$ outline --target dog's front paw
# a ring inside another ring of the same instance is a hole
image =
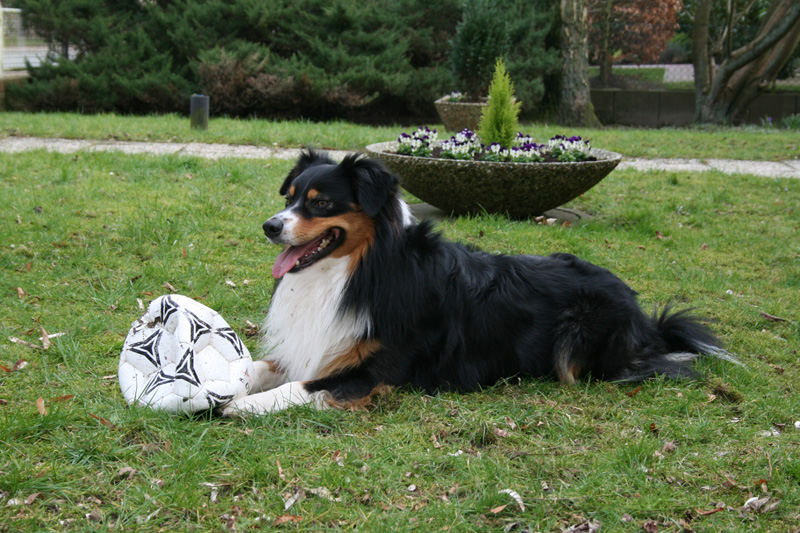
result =
[[[220,413],[222,417],[227,418],[244,418],[247,414],[234,404],[236,402],[231,402],[222,409]]]
[[[231,402],[222,409],[222,417],[242,417],[250,415],[260,415],[283,410],[293,406],[310,404],[316,407],[321,407],[320,402],[321,393],[309,393],[301,382],[289,382],[270,390],[242,397]]]

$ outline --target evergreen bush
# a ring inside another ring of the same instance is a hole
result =
[[[188,96],[195,91],[211,95],[212,112],[243,116],[327,118],[335,117],[395,121],[397,116],[431,116],[433,99],[447,90],[452,81],[446,66],[447,42],[454,32],[460,0],[444,0],[434,3],[419,0],[378,0],[374,2],[297,0],[254,2],[250,0],[177,0],[170,2],[83,0],[17,0],[26,21],[54,43],[54,51],[72,50],[72,59],[55,59],[43,67],[30,70],[31,78],[17,89],[7,91],[15,108],[129,112],[188,111]]]
[[[507,19],[507,30],[511,44],[504,57],[507,69],[514,82],[514,89],[523,114],[530,116],[539,111],[547,91],[554,91],[548,84],[549,79],[557,76],[560,69],[561,61],[558,46],[558,23],[557,4],[549,0],[501,0]]]
[[[481,117],[478,134],[482,143],[486,145],[497,144],[506,148],[511,147],[518,131],[518,117],[520,109],[520,103],[516,101],[512,82],[502,59],[497,59],[495,69],[489,90],[489,99],[488,104]]]
[[[468,100],[475,101],[485,97],[496,59],[503,56],[510,75],[517,81],[516,91],[523,108],[530,113],[538,108],[546,94],[546,81],[557,74],[560,64],[560,55],[558,49],[558,20],[557,5],[549,0],[467,0],[463,9],[462,19],[451,42],[451,68],[456,81],[454,89],[465,93]]]
[[[509,45],[509,38],[506,26],[506,15],[501,7],[489,0],[466,0],[463,8],[462,19],[457,26],[455,35],[451,43],[451,66],[458,85],[457,89],[463,92],[469,101],[478,101],[485,96],[491,73],[496,60],[505,54]]]

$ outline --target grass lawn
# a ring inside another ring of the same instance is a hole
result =
[[[342,122],[313,123],[298,121],[247,120],[223,118],[211,118],[208,131],[190,130],[188,118],[176,115],[154,116],[86,115],[67,113],[28,113],[0,112],[0,137],[13,135],[108,140],[227,143],[290,147],[312,146],[326,149],[360,150],[367,144],[396,139],[401,131],[414,131],[418,125],[371,127]],[[738,128],[701,126],[689,128],[638,129],[634,128],[573,128],[568,130],[563,127],[549,124],[522,124],[522,129],[541,143],[557,134],[580,135],[591,140],[593,146],[618,152],[627,157],[658,158],[721,158],[751,160],[783,160],[800,158],[800,136],[796,130],[768,129],[751,126]],[[440,130],[440,139],[448,138],[451,132],[443,132],[443,126],[432,124]]]
[[[789,531],[800,522],[800,314],[800,184],[795,180],[706,174],[617,171],[570,205],[595,217],[569,226],[543,226],[491,216],[449,219],[439,225],[446,235],[493,252],[546,254],[567,250],[613,270],[640,292],[644,308],[671,303],[698,308],[747,367],[718,361],[700,361],[701,380],[681,382],[654,380],[638,385],[584,382],[572,387],[528,379],[512,379],[479,393],[427,395],[409,389],[380,399],[370,411],[318,411],[302,408],[247,421],[176,417],[125,405],[115,379],[119,352],[131,322],[142,313],[138,304],[170,291],[167,284],[219,311],[239,333],[264,316],[273,287],[269,269],[279,249],[266,244],[259,225],[283,205],[276,189],[292,163],[283,161],[210,160],[103,153],[58,154],[35,152],[0,156],[0,197],[3,205],[0,253],[0,531],[173,530],[177,531],[356,528],[363,531],[557,531],[589,522],[602,524],[603,531],[641,531],[646,524],[662,531]],[[358,129],[346,144],[387,137],[388,129]],[[727,145],[725,132],[708,134],[712,146]],[[53,337],[48,349],[36,349],[43,329]],[[312,138],[326,129],[294,126]],[[508,488],[518,493],[524,508],[505,492]],[[15,117],[2,114],[3,132]],[[255,353],[255,337],[242,337]],[[318,144],[344,145],[332,137]],[[710,148],[687,140],[693,150]],[[285,142],[275,131],[267,139]]]

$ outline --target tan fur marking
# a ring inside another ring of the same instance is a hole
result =
[[[354,271],[360,261],[374,241],[374,224],[371,218],[361,211],[330,217],[325,217],[309,219],[300,219],[296,224],[293,233],[293,241],[300,243],[306,243],[311,241],[335,226],[344,229],[346,233],[346,240],[335,250],[331,253],[331,257],[341,257],[350,256],[349,271]]]
[[[336,374],[350,368],[356,367],[364,361],[380,348],[380,343],[375,340],[365,340],[357,343],[348,351],[332,360],[320,373],[320,377],[324,377]]]
[[[374,242],[375,232],[374,222],[370,217],[361,211],[343,214],[338,218],[343,222],[340,227],[344,228],[347,233],[346,241],[341,245],[332,253],[332,257],[350,256],[349,268],[350,272],[354,271],[363,257]]]
[[[300,218],[294,226],[292,234],[292,241],[300,244],[309,242],[315,239],[333,227],[341,227],[338,217],[329,217],[327,218],[314,218],[310,219]]]
[[[572,385],[576,383],[580,376],[581,370],[579,366],[575,362],[567,368],[565,372],[562,368],[557,368],[557,373],[560,381],[565,384]]]
[[[372,405],[374,396],[387,394],[392,391],[395,387],[383,384],[380,384],[371,390],[370,393],[362,398],[341,402],[337,401],[328,395],[325,401],[331,407],[353,411],[365,410]]]
[[[272,373],[279,374],[285,373],[284,372],[284,370],[280,367],[278,363],[272,360],[264,360],[264,362]]]
[[[318,190],[316,189],[310,189],[307,194],[307,198],[310,200],[312,200],[314,199],[320,194]]]
[[[294,197],[296,190],[296,189],[295,185],[291,185],[289,191],[289,198]]]

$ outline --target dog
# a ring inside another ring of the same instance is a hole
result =
[[[222,412],[226,415],[265,414],[296,405],[323,407],[360,408],[368,405],[375,394],[397,387],[410,386],[432,393],[445,390],[473,391],[512,376],[550,377],[568,385],[587,377],[613,381],[640,381],[660,374],[672,379],[696,376],[690,363],[704,353],[737,363],[702,322],[685,311],[646,315],[639,306],[635,291],[607,270],[564,252],[546,256],[489,254],[442,238],[427,222],[417,223],[398,194],[398,178],[377,161],[353,153],[337,163],[321,152],[305,150],[279,189],[287,205],[262,225],[268,240],[285,247],[274,263],[271,274],[278,280],[262,330],[266,356],[256,364],[252,393],[231,403]]]

